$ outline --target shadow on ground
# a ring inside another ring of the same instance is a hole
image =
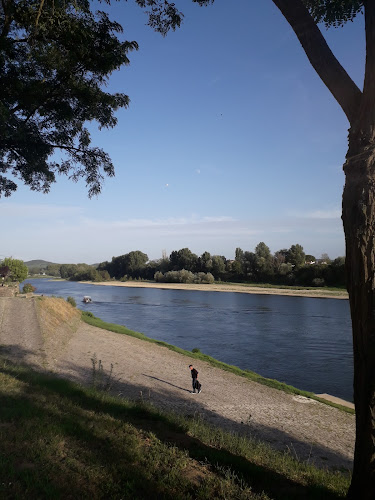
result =
[[[258,465],[252,461],[223,449],[217,449],[206,445],[199,440],[190,436],[184,426],[169,423],[167,419],[157,418],[154,410],[147,405],[143,405],[127,408],[119,402],[103,400],[99,394],[89,395],[78,385],[69,380],[53,377],[45,373],[35,377],[29,368],[17,374],[17,379],[24,383],[24,392],[6,399],[0,388],[0,407],[5,408],[15,404],[21,400],[28,406],[28,413],[39,413],[47,418],[53,418],[63,434],[83,437],[89,443],[96,443],[91,457],[99,464],[105,464],[109,453],[116,455],[117,449],[108,450],[108,441],[100,442],[92,428],[78,424],[73,416],[60,415],[58,411],[47,415],[43,405],[27,397],[28,393],[42,389],[59,396],[69,398],[77,408],[103,414],[122,422],[128,422],[144,431],[151,431],[162,441],[187,451],[191,457],[201,462],[208,462],[213,469],[220,470],[229,468],[257,493],[265,492],[269,497],[276,500],[311,499],[335,499],[339,496],[317,485],[303,486],[274,471]],[[148,401],[144,400],[143,394],[147,394],[148,390],[139,385],[126,382],[117,381],[114,388],[115,392],[134,400],[156,404],[165,397],[165,393],[152,392]],[[185,406],[185,416],[201,418],[209,422],[215,421],[215,414],[205,409],[200,401],[195,399],[188,402],[182,401]],[[141,470],[130,469],[129,474],[137,477],[144,486],[133,498],[158,498],[149,479],[143,475]],[[88,370],[77,366],[71,366],[75,371],[77,380],[89,380],[91,375]],[[233,432],[241,431],[243,434],[245,426],[226,419],[223,426]],[[12,351],[18,360],[27,358],[30,352],[14,345]],[[313,450],[318,455],[341,459],[330,451],[320,446]],[[14,371],[11,364],[2,363],[1,373],[14,376]],[[282,432],[272,428],[272,433],[277,432],[280,441],[285,442],[290,438]],[[67,475],[65,479],[73,489],[79,487],[79,480],[75,486]],[[60,468],[62,482],[67,473],[64,467]],[[269,429],[265,428],[257,432],[266,436]],[[172,494],[163,494],[159,498],[173,498]],[[250,426],[244,431],[252,435]],[[294,441],[294,446],[305,445]],[[176,386],[158,378],[167,385]],[[59,468],[59,464],[54,463],[53,466]],[[39,470],[37,474],[43,474],[43,470]],[[156,496],[150,494],[151,490]]]

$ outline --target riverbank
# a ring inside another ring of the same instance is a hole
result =
[[[144,401],[132,402],[106,394],[96,377],[95,389],[33,371],[27,367],[14,365],[0,357],[0,404],[3,409],[0,425],[5,431],[2,436],[2,454],[6,459],[0,471],[0,498],[85,498],[102,499],[137,498],[190,499],[205,500],[213,498],[220,500],[297,500],[311,498],[323,500],[337,500],[345,496],[350,482],[350,473],[318,469],[307,463],[299,461],[294,455],[275,452],[269,446],[246,437],[241,437],[206,424],[200,415],[185,417],[168,412],[161,412]]]
[[[1,319],[0,341],[4,355],[12,360],[41,368],[78,383],[91,384],[93,377],[93,361],[103,382],[111,375],[114,392],[128,398],[150,402],[158,408],[187,416],[196,416],[218,427],[268,443],[280,451],[293,453],[303,462],[313,463],[319,467],[326,467],[350,469],[352,464],[355,429],[354,415],[312,399],[280,391],[213,366],[209,362],[175,352],[155,343],[101,329],[76,320],[73,314],[77,311],[60,299],[49,298],[35,299],[0,299],[0,315]],[[190,394],[190,373],[187,366],[191,363],[197,366],[203,386],[202,394]],[[73,311],[69,322],[69,310]]]
[[[245,285],[247,284],[226,284],[228,283],[200,284],[168,283],[157,283],[138,281],[130,281],[124,282],[116,281],[100,282],[82,281],[81,283],[102,286],[112,286],[136,288],[153,288],[171,290],[211,291],[212,292],[227,292],[238,293],[257,294],[280,295],[285,296],[319,298],[348,299],[348,293],[344,290],[317,289],[303,288],[299,289],[291,288],[279,288]]]

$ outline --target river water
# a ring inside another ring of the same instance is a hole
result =
[[[32,283],[40,294],[75,298],[79,307],[108,322],[124,325],[155,339],[161,340],[188,350],[199,348],[202,352],[226,363],[254,371],[265,377],[273,378],[301,389],[319,393],[328,393],[352,402],[353,361],[349,304],[346,300],[235,293],[101,286],[43,279],[31,279],[26,281]],[[82,303],[83,295],[91,295],[93,302],[89,304]]]

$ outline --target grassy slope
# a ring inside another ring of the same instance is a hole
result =
[[[350,478],[348,474],[318,470],[311,466],[296,462],[290,455],[278,453],[265,446],[206,425],[200,419],[186,419],[172,415],[166,415],[143,403],[131,403],[91,388],[85,388],[64,380],[33,372],[29,368],[16,366],[0,359],[0,491],[1,499],[45,498],[136,499],[206,499],[217,498],[294,500],[299,499],[337,499],[345,496]]]
[[[353,414],[355,410],[322,399],[310,392],[301,390],[281,382],[263,377],[256,373],[249,370],[243,370],[235,366],[226,364],[200,352],[194,353],[184,350],[168,343],[150,338],[141,333],[133,331],[123,326],[105,322],[88,312],[84,311],[81,318],[88,324],[117,333],[129,335],[134,337],[166,347],[171,350],[187,356],[190,358],[194,358],[205,361],[211,364],[211,365],[257,382],[291,394],[296,394],[313,399]]]
[[[306,463],[299,463],[293,456],[275,451],[265,444],[229,433],[208,425],[198,417],[189,418],[163,413],[142,402],[131,402],[111,396],[99,388],[104,385],[99,373],[93,369],[92,387],[83,387],[65,380],[35,372],[27,367],[14,365],[0,356],[0,499],[44,498],[65,499],[85,498],[138,499],[209,499],[213,498],[262,500],[327,499],[344,498],[351,477],[347,471],[322,471]],[[38,298],[39,316],[44,333],[51,333],[68,321],[67,332],[74,326],[78,311],[60,298]],[[127,333],[151,341],[142,335],[128,330]]]

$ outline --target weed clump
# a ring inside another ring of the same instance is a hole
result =
[[[73,297],[69,296],[68,296],[66,300],[66,301],[74,307],[76,307],[77,304],[76,303],[75,299]]]
[[[30,283],[25,283],[23,287],[23,293],[32,293],[36,291],[36,287],[35,287]]]

